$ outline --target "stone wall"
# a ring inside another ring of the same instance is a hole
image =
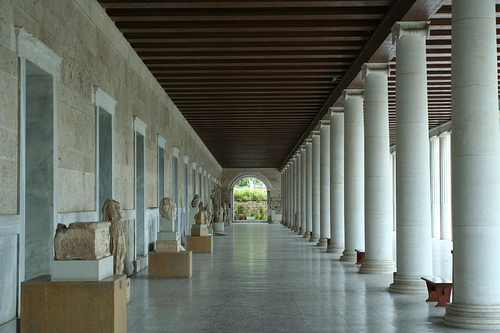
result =
[[[238,216],[239,206],[241,206],[246,215],[249,216],[250,211],[251,212],[255,213],[259,211],[259,207],[263,207],[263,212],[266,217],[268,209],[267,206],[267,202],[263,201],[253,201],[241,202],[235,201],[234,204],[234,211],[233,211],[235,218],[235,220],[238,220]],[[265,217],[261,220],[266,220],[267,218]]]
[[[117,102],[114,115],[114,178],[114,199],[120,202],[125,212],[128,230],[127,241],[129,245],[126,258],[127,273],[132,271],[131,265],[136,252],[134,248],[135,204],[135,150],[134,117],[142,120],[147,125],[145,136],[145,208],[148,212],[158,206],[158,135],[165,139],[165,196],[172,196],[172,156],[174,147],[179,148],[179,193],[181,208],[187,205],[184,195],[184,156],[189,157],[189,166],[194,162],[213,177],[220,178],[222,168],[208,150],[96,0],[52,0],[48,1],[20,0],[0,0],[0,182],[2,186],[0,193],[0,251],[4,256],[0,273],[0,325],[17,317],[18,287],[25,277],[24,213],[20,204],[24,196],[22,189],[24,174],[20,172],[20,163],[25,147],[19,145],[21,138],[22,93],[20,89],[22,61],[19,55],[18,34],[21,29],[61,59],[56,87],[55,151],[57,155],[54,192],[55,220],[44,221],[48,236],[42,235],[44,246],[51,243],[57,221],[69,222],[96,220],[101,204],[96,201],[96,114],[95,95],[98,87]],[[189,197],[193,197],[191,173],[189,173]],[[44,67],[35,59],[27,58],[39,67]],[[26,243],[39,244],[27,238]],[[148,244],[155,239],[147,238]]]

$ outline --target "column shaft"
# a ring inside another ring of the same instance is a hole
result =
[[[344,111],[344,107],[338,108],[331,108],[330,121],[330,226],[331,240],[327,252],[336,253],[341,253],[344,249]]]
[[[430,138],[429,142],[430,148],[430,183],[431,205],[431,216],[432,238],[439,238],[440,234],[440,184],[439,177],[440,179],[439,165],[440,167],[439,158],[440,151],[439,146],[439,139],[435,136]]]
[[[296,162],[296,190],[297,188],[296,197],[296,225],[295,232],[296,232],[300,235],[302,235],[301,230],[301,226],[302,222],[301,217],[301,200],[302,196],[301,189],[301,162],[302,154],[300,150],[298,151]]]
[[[316,242],[319,240],[320,226],[320,135],[319,131],[313,131],[312,140],[313,140],[312,145],[312,234],[310,238],[310,242]]]
[[[446,132],[439,135],[440,167],[440,239],[451,239],[451,232],[450,228],[451,224],[451,206],[450,202],[451,192],[451,175],[450,158],[451,160],[450,151],[450,132]]]
[[[320,236],[317,246],[327,247],[327,239],[330,238],[330,146],[330,125],[329,120],[322,120],[320,127]]]
[[[312,221],[313,217],[312,210],[313,210],[312,203],[312,139],[306,139],[306,227],[307,225],[306,233],[303,238],[310,238],[312,230]]]
[[[394,276],[394,281],[390,287],[390,291],[402,293],[420,293],[426,292],[426,286],[421,276],[432,276],[432,253],[431,238],[430,195],[429,151],[428,130],[426,56],[426,39],[428,35],[429,27],[428,22],[399,22],[393,26],[393,40],[396,44],[396,137],[397,161],[396,165],[397,225],[397,271]]]
[[[345,201],[344,205],[345,209],[345,249],[340,259],[342,261],[356,261],[356,254],[355,250],[364,250],[364,163],[363,106],[363,90],[359,89],[349,89],[344,91],[344,127],[345,132],[344,153],[344,171]]]
[[[474,1],[454,0],[452,10],[452,108],[453,130],[451,146],[452,180],[452,211],[454,248],[453,261],[453,302],[447,305],[444,324],[449,326],[474,329],[500,330],[500,289],[498,285],[500,266],[491,261],[490,254],[496,253],[500,248],[500,206],[498,202],[500,195],[500,133],[498,111],[497,53],[495,0]]]
[[[365,260],[360,268],[359,273],[392,273],[395,269],[392,244],[392,231],[391,180],[391,164],[389,146],[388,91],[388,85],[387,80],[390,70],[389,64],[366,64],[363,68],[363,72],[365,88],[364,99],[365,121],[364,134],[365,158],[364,163],[365,185]]]
[[[301,232],[300,234],[305,236],[307,232],[306,208],[306,163],[307,155],[304,143],[301,148],[302,149],[301,168],[301,195]]]

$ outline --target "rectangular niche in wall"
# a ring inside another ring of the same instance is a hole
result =
[[[173,195],[173,199],[176,204],[177,208],[177,212],[180,212],[179,211],[179,188],[178,173],[179,175],[178,168],[178,161],[179,149],[174,147],[173,149],[172,172],[172,177]],[[175,227],[175,231],[180,231],[180,218],[179,213],[178,213],[176,218]]]
[[[25,160],[25,278],[30,279],[40,275],[50,274],[50,263],[53,257],[53,240],[56,211],[55,194],[55,174],[56,170],[55,159],[55,91],[54,77],[28,60],[24,60],[26,65],[25,81],[25,106],[26,118],[25,133],[26,137]]]
[[[135,197],[136,227],[136,253],[138,257],[146,255],[148,250],[146,245],[145,218],[145,144],[146,124],[137,118],[134,119],[135,139]]]
[[[96,193],[96,209],[100,220],[102,220],[102,212],[101,208],[105,200],[109,198],[114,199],[114,183],[113,179],[114,165],[114,116],[116,101],[98,87],[95,93],[96,115]]]

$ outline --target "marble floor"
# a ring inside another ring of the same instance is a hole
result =
[[[447,328],[441,323],[445,308],[436,308],[434,303],[425,303],[426,295],[404,295],[389,293],[386,289],[392,281],[391,275],[369,275],[357,274],[357,265],[338,261],[336,255],[327,253],[281,225],[253,224],[233,224],[226,228],[226,236],[214,236],[214,254],[193,254],[193,275],[192,279],[166,280],[148,280],[146,270],[132,277],[131,301],[128,306],[128,332],[135,333],[170,332],[384,332],[467,332],[463,330]],[[447,246],[434,245],[442,248],[449,254]],[[438,253],[434,258],[442,260],[442,256]]]

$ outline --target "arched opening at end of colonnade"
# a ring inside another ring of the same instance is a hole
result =
[[[233,178],[229,183],[228,187],[231,204],[231,221],[238,222],[267,222],[272,220],[272,214],[270,202],[270,192],[273,187],[268,178],[259,173],[242,173]]]

